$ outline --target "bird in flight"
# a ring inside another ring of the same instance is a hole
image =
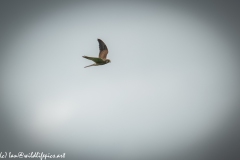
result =
[[[98,59],[97,57],[92,57],[84,56],[82,57],[90,60],[91,60],[95,62],[96,63],[88,66],[85,66],[84,68],[93,66],[104,65],[111,62],[109,59],[107,59],[108,50],[106,45],[105,44],[101,39],[97,39],[99,43],[99,48],[100,50]]]

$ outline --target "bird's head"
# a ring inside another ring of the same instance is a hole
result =
[[[111,61],[108,59],[105,60],[106,63],[110,63]]]

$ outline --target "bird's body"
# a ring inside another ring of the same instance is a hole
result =
[[[84,68],[93,66],[104,65],[111,62],[110,60],[106,58],[108,53],[108,51],[107,47],[104,42],[100,39],[98,39],[100,52],[99,55],[99,57],[92,57],[84,56],[82,57],[90,60],[91,60],[95,62],[96,63],[85,67]]]

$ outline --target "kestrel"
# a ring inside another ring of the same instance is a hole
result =
[[[99,54],[99,58],[95,57],[91,57],[85,56],[82,57],[90,60],[91,60],[95,62],[96,63],[88,66],[85,66],[84,68],[93,66],[104,65],[111,62],[109,59],[105,59],[107,58],[108,51],[107,47],[104,42],[100,39],[97,39],[99,43],[99,47],[100,51]]]

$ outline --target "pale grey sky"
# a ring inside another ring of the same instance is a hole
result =
[[[8,106],[1,109],[12,116],[11,121],[12,130],[17,133],[22,140],[31,146],[41,149],[44,145],[47,152],[61,150],[72,156],[92,155],[91,156],[120,159],[133,159],[161,157],[169,156],[173,153],[185,152],[215,136],[222,130],[231,118],[238,103],[239,89],[239,81],[237,49],[230,42],[228,35],[217,25],[192,10],[174,5],[152,2],[117,2],[75,2],[50,8],[24,21],[14,35],[10,37],[9,43],[5,48],[7,54],[2,71],[3,81],[2,85]],[[108,58],[112,61],[108,65],[96,67],[82,68],[92,62],[82,58],[83,55],[92,56],[98,56],[99,51],[97,38],[103,39],[109,50]]]

